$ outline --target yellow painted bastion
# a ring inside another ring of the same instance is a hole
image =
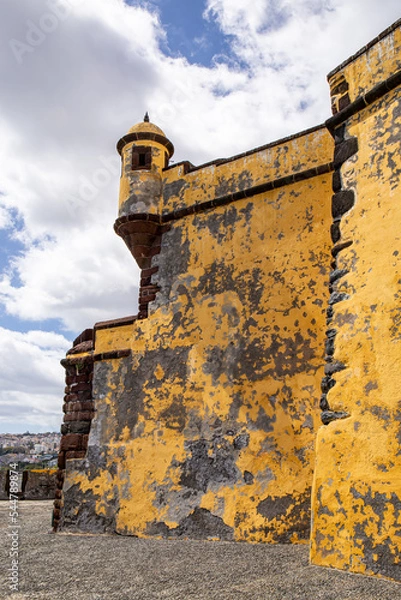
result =
[[[118,215],[114,227],[142,271],[138,315],[101,323],[81,333],[62,363],[66,370],[66,389],[53,528],[70,532],[112,532],[143,537],[211,539],[249,542],[310,544],[312,563],[401,581],[401,90],[401,24],[400,20],[328,75],[333,115],[324,124],[233,157],[199,166],[186,162],[168,165],[175,148],[164,132],[146,116],[117,142],[122,164]]]

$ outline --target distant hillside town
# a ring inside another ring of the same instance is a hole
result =
[[[24,467],[29,468],[29,466],[53,467],[57,466],[57,457],[60,444],[61,434],[56,432],[36,433],[31,433],[27,432],[22,434],[0,434],[0,467],[5,467],[12,463],[19,463],[20,467]]]

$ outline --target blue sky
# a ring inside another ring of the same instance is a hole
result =
[[[196,164],[241,152],[320,123],[331,115],[326,74],[399,17],[399,0],[253,0],[191,0],[150,0],[142,2],[115,0],[2,0],[0,7],[0,74],[2,85],[0,100],[0,351],[0,432],[60,430],[64,374],[59,362],[78,333],[98,321],[136,313],[138,270],[121,240],[112,232],[117,206],[120,167],[115,142],[148,110],[152,118],[175,144],[175,161],[187,159]]]
[[[214,18],[204,18],[206,3],[202,0],[194,0],[185,4],[179,0],[160,0],[148,2],[148,6],[159,14],[161,23],[166,35],[166,42],[161,44],[162,51],[173,57],[184,56],[192,63],[196,63],[208,66],[217,58],[230,55],[230,36],[223,36]],[[139,2],[131,1],[127,3],[134,6]]]

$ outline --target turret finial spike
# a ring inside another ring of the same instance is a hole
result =
[[[149,120],[149,115],[147,111],[146,112],[144,118],[144,122],[149,122],[150,118]]]

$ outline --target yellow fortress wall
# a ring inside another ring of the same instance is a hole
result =
[[[401,579],[399,561],[401,537],[400,392],[397,370],[401,339],[399,331],[400,261],[399,219],[400,129],[400,22],[396,24],[328,76],[334,115],[326,124],[242,154],[196,167],[185,161],[168,167],[174,148],[162,130],[145,118],[117,142],[122,161],[119,212],[114,226],[142,270],[138,315],[101,323],[81,334],[62,363],[66,369],[66,391],[54,519],[55,530],[116,533],[143,536],[274,542],[310,542],[313,563]]]
[[[96,329],[95,354],[130,349],[130,356],[95,362],[93,388],[96,411],[90,431],[87,461],[68,468],[64,489],[64,512],[62,527],[92,530],[96,521],[98,527],[136,535],[186,536],[257,541],[295,541],[309,538],[310,500],[315,431],[319,424],[318,402],[322,369],[321,349],[324,342],[325,284],[328,275],[330,208],[325,200],[330,188],[332,140],[327,130],[320,128],[281,142],[280,148],[291,156],[299,146],[303,150],[294,165],[300,181],[254,196],[249,185],[247,198],[170,220],[170,229],[163,234],[160,252],[153,260],[152,285],[158,288],[156,299],[149,304],[149,316],[130,325],[109,323]],[[212,167],[217,188],[229,177],[259,181],[260,162],[269,159],[276,146]],[[191,186],[193,197],[198,191],[191,174],[176,181]],[[292,175],[290,164],[284,174]]]
[[[332,374],[327,395],[328,411],[343,413],[344,419],[334,421],[318,431],[313,504],[312,562],[368,574],[378,574],[401,580],[401,388],[399,375],[401,350],[400,312],[401,284],[401,219],[400,188],[401,160],[401,91],[397,77],[388,80],[387,63],[400,65],[400,29],[396,28],[378,41],[368,52],[356,56],[329,77],[329,81],[340,77],[346,82],[358,72],[358,91],[350,97],[354,101],[328,123],[336,138],[334,188],[333,207],[335,211],[334,254],[329,330],[333,335],[327,372]],[[350,88],[357,87],[351,78]]]

